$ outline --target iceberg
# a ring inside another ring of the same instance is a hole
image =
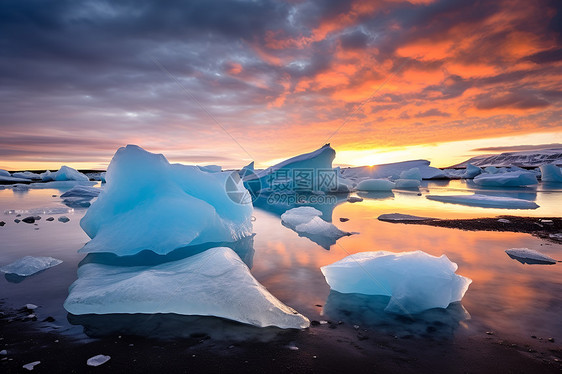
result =
[[[419,188],[421,184],[420,180],[414,179],[399,179],[395,181],[395,188],[398,189],[415,189]]]
[[[362,191],[390,191],[395,187],[395,183],[392,182],[386,179],[367,179],[358,183],[357,190]]]
[[[436,257],[421,251],[394,253],[385,251],[355,253],[339,261],[320,268],[332,290],[342,293],[357,293],[361,294],[390,296],[390,300],[384,311],[402,314],[415,314],[433,308],[445,308],[451,303],[460,302],[472,281],[468,278],[455,274],[458,267],[444,255]]]
[[[488,208],[513,209],[535,209],[539,207],[536,203],[527,200],[497,196],[492,196],[477,194],[472,195],[426,195],[426,198],[431,200],[449,203],[472,206]]]
[[[0,169],[0,177],[9,177],[11,176],[10,172],[7,171],[3,169]]]
[[[509,172],[493,174],[486,174],[486,173],[476,176],[473,180],[476,185],[480,187],[518,187],[523,186],[534,185],[539,184],[537,180],[534,173],[529,172],[525,171],[512,171],[514,172]]]
[[[352,235],[351,233],[342,231],[332,224],[321,219],[322,212],[312,207],[299,207],[288,210],[281,215],[282,224],[298,233],[301,236],[306,237],[327,249],[337,241],[340,237]]]
[[[282,303],[266,290],[251,274],[248,268],[230,248],[216,247],[187,258],[154,266],[115,266],[93,263],[84,264],[78,270],[78,278],[70,287],[64,307],[69,313],[76,315],[90,314],[139,313],[151,314],[160,313],[173,313],[185,315],[215,316],[261,327],[270,326],[299,329],[309,327],[309,319]]]
[[[474,178],[482,173],[482,169],[481,168],[470,163],[468,163],[465,172],[460,177],[466,179],[470,179]]]
[[[163,155],[150,153],[137,146],[129,145],[119,149],[114,156],[108,168],[106,185],[80,222],[81,227],[91,239],[79,252],[111,252],[121,256],[136,254],[144,250],[150,250],[158,254],[165,254],[177,248],[210,242],[233,242],[252,234],[251,216],[253,209],[250,199],[243,199],[247,193],[237,172],[206,172],[197,167],[178,164],[170,164]]]
[[[335,157],[336,152],[328,143],[318,150],[293,157],[266,169],[247,174],[244,180],[246,184],[247,188],[254,190],[258,188],[265,192],[270,192],[281,186],[284,191],[297,191],[300,186],[306,186],[306,190],[311,191],[320,191],[333,192],[337,190],[336,179],[329,183],[327,179],[323,179],[319,174],[324,173],[335,174],[336,172],[332,167],[332,162]]]
[[[505,251],[508,255],[510,257],[524,264],[555,264],[556,260],[539,252],[538,251],[526,248],[513,248]]]
[[[402,172],[417,168],[423,180],[424,179],[449,179],[447,173],[446,173],[440,169],[429,166],[431,161],[423,160],[413,160],[387,164],[382,164],[378,165],[347,168],[341,170],[343,177],[354,179],[363,178],[375,179],[382,178],[388,178],[399,179]]]
[[[421,172],[420,174],[419,168],[415,167],[401,172],[399,178],[402,179],[409,179],[421,181],[422,179]]]
[[[69,198],[76,198],[91,199],[98,196],[101,190],[98,188],[92,187],[85,185],[76,185],[70,189],[59,196],[64,199]]]
[[[41,178],[40,174],[35,173],[27,171],[23,171],[25,172],[16,172],[12,174],[13,177],[27,179],[35,179],[37,180],[41,179]]]
[[[68,181],[72,180],[77,181],[89,181],[89,178],[84,174],[70,167],[66,166],[62,166],[57,172],[52,172],[48,170],[40,175],[41,179],[46,182],[47,181]]]
[[[26,277],[55,266],[63,262],[64,261],[49,257],[40,257],[26,256],[13,262],[7,265],[0,267],[0,271],[7,274],[12,274],[17,275],[21,277]]]
[[[30,180],[25,178],[18,178],[10,176],[6,176],[0,175],[0,182],[15,183],[21,183],[30,182]]]
[[[542,182],[549,182],[562,183],[562,175],[561,168],[553,164],[546,164],[540,166],[541,178]]]

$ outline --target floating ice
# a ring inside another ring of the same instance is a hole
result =
[[[415,189],[419,188],[421,184],[420,180],[412,179],[399,179],[395,181],[395,188],[400,189]]]
[[[508,255],[510,257],[524,264],[555,264],[556,260],[539,252],[538,251],[526,248],[513,248],[505,251]]]
[[[547,164],[545,165],[541,165],[540,168],[541,174],[541,178],[542,182],[558,182],[562,183],[562,175],[561,168],[553,164]]]
[[[0,177],[9,177],[11,176],[10,172],[7,171],[3,169],[0,169]]]
[[[350,168],[346,168],[341,170],[343,176],[351,179],[364,178],[374,179],[381,178],[400,178],[401,172],[417,168],[420,174],[423,179],[448,179],[447,175],[443,170],[429,166],[431,161],[423,160],[412,160],[408,161],[386,164]]]
[[[472,165],[473,164],[468,163],[465,171],[461,176],[463,178],[467,179],[471,179],[477,176],[482,173],[482,169],[480,167]]]
[[[12,176],[17,178],[32,179],[41,179],[41,177],[39,174],[27,171],[23,171],[25,172],[16,172],[12,174]]]
[[[100,354],[92,357],[87,360],[87,365],[90,366],[96,367],[101,365],[105,363],[110,360],[111,357],[109,356]]]
[[[78,270],[78,278],[71,286],[64,307],[69,313],[77,315],[87,314],[140,313],[173,313],[185,315],[215,316],[262,327],[275,326],[282,328],[305,328],[309,326],[308,319],[282,303],[267,291],[251,274],[248,268],[230,248],[217,247],[184,259],[153,266],[114,266],[90,263],[81,266]]]
[[[1,272],[9,274],[13,274],[24,277],[32,275],[36,273],[54,266],[58,265],[63,262],[63,261],[50,257],[40,257],[26,256],[0,268]]]
[[[502,171],[494,166],[490,166],[485,168],[484,167],[484,171],[489,174],[496,174]]]
[[[48,170],[40,175],[41,179],[44,181],[67,181],[71,180],[80,181],[89,181],[89,178],[84,174],[70,167],[66,166],[62,166],[57,172],[52,172]]]
[[[59,196],[62,198],[75,198],[75,197],[79,198],[90,199],[98,196],[101,190],[98,188],[88,186],[80,185],[76,185],[69,190]]]
[[[0,182],[8,182],[13,183],[24,182],[28,182],[31,180],[24,178],[16,178],[16,177],[0,175]]]
[[[320,268],[332,290],[342,293],[354,293],[390,296],[391,300],[384,310],[402,314],[415,314],[431,308],[445,308],[451,303],[460,301],[464,295],[472,281],[468,278],[455,274],[458,267],[444,255],[436,257],[421,251],[395,253],[384,251],[357,253],[346,257],[340,261]]]
[[[31,371],[33,370],[35,366],[41,363],[41,361],[35,361],[30,363],[29,363],[22,366],[24,369]]]
[[[482,187],[516,187],[523,186],[534,185],[538,183],[534,173],[529,172],[525,171],[515,171],[511,172],[492,174],[486,174],[486,173],[476,176],[473,180],[476,185]]]
[[[421,172],[420,174],[419,168],[415,167],[401,172],[399,178],[402,179],[408,179],[417,180],[421,181],[422,179]]]
[[[427,199],[448,203],[480,207],[489,208],[512,209],[535,209],[539,207],[536,203],[527,200],[504,197],[475,194],[473,195],[426,195]]]
[[[309,153],[296,156],[263,170],[248,174],[244,180],[247,186],[252,189],[260,188],[265,191],[270,191],[272,187],[271,183],[292,186],[293,184],[298,185],[303,181],[306,185],[310,185],[311,180],[315,182],[312,189],[320,191],[331,191],[337,188],[335,179],[334,184],[328,183],[317,183],[321,180],[317,175],[324,172],[329,173],[333,172],[332,166],[332,162],[335,157],[335,150],[327,144],[317,150]],[[308,170],[313,174],[307,173],[293,173],[295,169]]]
[[[181,247],[209,242],[232,242],[252,234],[251,214],[252,210],[251,200],[243,197],[248,194],[236,172],[207,173],[197,167],[178,164],[170,164],[163,155],[150,153],[137,146],[130,145],[118,149],[108,168],[105,188],[81,220],[81,226],[92,239],[79,252],[112,252],[120,256],[135,254],[145,249],[160,254],[164,254]]]
[[[336,226],[331,223],[327,222],[320,218],[323,212],[311,207],[299,207],[288,210],[281,215],[282,224],[297,232],[301,236],[306,237],[327,249],[337,241],[341,237],[350,235],[350,233],[339,230]]]
[[[390,191],[395,188],[395,184],[387,179],[367,179],[359,182],[357,186],[357,190],[362,191]]]

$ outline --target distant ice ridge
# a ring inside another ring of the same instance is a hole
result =
[[[542,182],[549,182],[562,183],[562,175],[561,168],[553,164],[547,164],[545,165],[541,165],[540,168],[541,174],[541,178]]]
[[[477,156],[452,167],[465,167],[467,163],[482,167],[490,166],[494,166],[498,167],[515,165],[521,167],[539,167],[540,165],[553,163],[557,165],[562,165],[562,148],[555,148],[551,149],[547,149],[526,151],[514,152],[506,152],[502,154]]]
[[[266,290],[251,274],[248,268],[231,248],[217,247],[184,259],[153,266],[114,266],[90,263],[81,266],[78,270],[78,278],[70,287],[69,295],[64,304],[65,309],[70,313],[78,315],[85,314],[142,313],[173,313],[185,315],[215,316],[261,327],[272,326],[283,328],[305,328],[309,326],[309,319],[282,303]]]
[[[10,274],[14,274],[23,277],[30,276],[36,273],[57,265],[58,265],[64,261],[49,257],[40,257],[26,256],[0,268],[0,271],[4,273]]]
[[[417,179],[421,177],[420,179],[448,179],[447,175],[443,170],[429,166],[431,161],[423,160],[414,160],[409,161],[378,165],[347,168],[341,169],[342,176],[346,178],[355,179],[377,179],[382,178],[401,179]],[[406,178],[407,176],[411,176],[415,174],[415,178]],[[402,175],[400,175],[404,172],[408,172]],[[418,172],[415,171],[416,167]]]
[[[526,171],[515,171],[511,172],[499,173],[492,174],[484,173],[474,177],[473,181],[477,185],[483,187],[519,187],[539,184],[534,173]]]
[[[163,155],[150,153],[135,145],[119,148],[107,169],[107,183],[97,199],[91,206],[80,222],[81,226],[92,239],[79,252],[112,252],[120,256],[132,255],[144,250],[150,250],[158,254],[164,254],[181,247],[209,242],[232,242],[252,234],[251,216],[253,208],[250,199],[243,199],[244,194],[248,194],[236,172],[205,172],[198,167],[178,164],[170,164]]]
[[[445,308],[451,303],[460,301],[464,295],[472,281],[468,278],[455,274],[458,267],[444,255],[437,257],[428,254],[422,251],[395,253],[384,251],[357,253],[346,257],[340,261],[320,268],[332,290],[342,293],[357,293],[369,295],[382,295],[391,297],[385,311],[402,314],[413,314],[434,308]]]
[[[527,200],[505,197],[484,195],[478,194],[472,195],[426,195],[426,198],[431,200],[449,203],[472,206],[488,208],[513,209],[535,209],[539,207],[536,203]]]

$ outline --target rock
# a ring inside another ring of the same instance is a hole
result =
[[[70,219],[69,218],[65,216],[62,216],[58,218],[58,221],[61,222],[65,223],[70,221]]]
[[[6,223],[4,221],[0,221],[0,227],[3,227]]]
[[[17,223],[22,222],[18,219],[15,219],[14,222]]]
[[[349,221],[349,218],[345,218],[343,217],[339,219],[341,223],[342,222],[346,222]]]
[[[31,224],[35,222],[35,218],[31,216],[24,218],[21,220],[26,223]]]
[[[316,320],[313,320],[310,322],[311,326],[319,326],[320,324],[320,322]]]
[[[363,200],[363,198],[352,196],[348,198],[347,201],[351,203],[360,202],[364,201]]]
[[[54,221],[54,217],[49,217],[45,220],[48,221]]]
[[[51,316],[49,316],[42,321],[43,322],[53,322],[56,320]]]
[[[555,339],[551,337],[549,337],[548,340],[550,342],[555,342]]]

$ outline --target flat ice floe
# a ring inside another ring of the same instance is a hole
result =
[[[217,247],[183,259],[154,266],[114,266],[95,263],[88,263],[78,268],[78,278],[71,286],[64,307],[69,313],[77,315],[87,314],[142,313],[148,314],[163,313],[172,313],[186,315],[215,316],[261,327],[272,326],[283,328],[305,328],[309,326],[309,319],[282,303],[265,289],[251,274],[248,268],[231,248]]]
[[[384,310],[401,314],[413,314],[434,308],[445,308],[451,303],[460,301],[464,295],[472,281],[468,278],[455,274],[458,267],[444,255],[436,257],[421,251],[395,253],[384,251],[356,253],[330,265],[324,266],[321,270],[332,290],[342,293],[357,293],[369,295],[376,295],[391,296],[390,301]]]
[[[40,257],[26,256],[7,265],[0,267],[0,271],[4,273],[10,274],[14,274],[22,277],[26,277],[55,266],[63,262],[64,261],[49,257]]]
[[[515,171],[509,172],[492,174],[484,173],[476,176],[473,180],[476,185],[482,187],[516,187],[534,185],[538,184],[535,174],[527,171]]]
[[[360,191],[390,191],[395,188],[395,184],[387,179],[367,179],[358,183],[356,189]]]
[[[526,248],[512,248],[505,251],[508,255],[510,257],[524,264],[555,264],[556,260],[539,252],[538,251]]]
[[[288,210],[281,215],[282,223],[286,226],[295,231],[301,236],[306,237],[327,249],[337,241],[340,237],[352,235],[351,233],[342,231],[331,223],[325,221],[321,218],[322,212],[312,207],[299,207]]]
[[[150,153],[137,146],[130,145],[118,149],[108,168],[105,187],[80,222],[81,226],[92,239],[79,252],[111,252],[120,256],[133,255],[144,250],[150,250],[158,254],[165,254],[182,247],[210,242],[232,242],[252,234],[251,214],[253,209],[250,199],[243,199],[247,193],[237,172],[204,172],[199,167],[176,164],[170,164],[163,155]]]
[[[448,203],[479,207],[488,208],[511,209],[535,209],[539,207],[536,203],[527,200],[504,197],[476,194],[472,195],[426,195],[426,199]]]

